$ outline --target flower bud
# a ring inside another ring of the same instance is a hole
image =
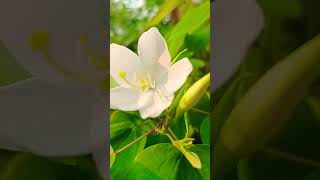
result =
[[[214,177],[218,178],[223,175],[224,171],[231,168],[232,164],[262,148],[274,137],[286,122],[291,111],[296,104],[303,98],[310,87],[319,76],[320,60],[320,34],[317,37],[303,45],[273,67],[268,71],[252,86],[246,94],[233,109],[220,131],[217,143],[214,149]]]
[[[190,87],[187,91],[182,97],[179,103],[177,110],[177,116],[184,112],[188,111],[190,109],[198,103],[207,90],[210,84],[210,73],[208,73]]]

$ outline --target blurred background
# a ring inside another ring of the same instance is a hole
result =
[[[226,107],[222,110],[212,110],[218,113],[213,115],[221,117],[232,109],[260,77],[273,66],[306,42],[320,33],[320,1],[314,0],[256,0],[264,12],[264,27],[261,33],[249,49],[238,70],[230,80],[221,88],[214,93],[213,98],[213,107],[219,106],[220,101],[224,96],[229,91],[229,95]],[[319,77],[304,97],[292,110],[290,114],[287,122],[280,131],[267,146],[255,153],[251,153],[249,157],[241,160],[238,164],[233,164],[233,168],[224,179],[230,180],[288,180],[320,180],[320,84]],[[244,77],[235,87],[235,82],[238,77]],[[226,120],[226,118],[218,119],[220,123]],[[255,102],[259,103],[258,97]],[[217,138],[217,133],[214,138]]]

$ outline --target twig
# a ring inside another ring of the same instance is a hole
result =
[[[154,132],[155,132],[155,129],[157,128],[153,128],[149,130],[139,137],[131,142],[120,149],[116,151],[115,152],[116,155],[120,153],[129,147],[133,145],[145,137]]]

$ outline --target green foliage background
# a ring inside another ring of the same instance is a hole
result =
[[[213,94],[213,113],[216,118],[214,122],[216,126],[221,128],[228,117],[231,111],[259,78],[272,67],[303,44],[320,33],[320,2],[316,0],[257,0],[265,15],[265,24],[261,34],[249,49],[238,70],[230,80],[222,87]],[[276,136],[267,145],[255,152],[250,154],[245,158],[231,164],[231,170],[227,172],[227,176],[219,179],[234,180],[304,180],[315,180],[320,179],[319,172],[320,166],[320,118],[319,114],[320,110],[319,77],[304,97],[290,112],[287,122]],[[270,121],[274,122],[281,121],[282,117],[273,117]],[[216,143],[219,134],[214,128],[214,140]],[[278,123],[269,126],[270,132]],[[255,104],[259,103],[258,97]],[[248,145],[243,146],[255,146],[254,144]],[[254,131],[254,128],[247,131]],[[254,138],[264,138],[262,137],[251,137]],[[299,98],[293,96],[292,99]],[[305,61],[302,57],[301,61]]]

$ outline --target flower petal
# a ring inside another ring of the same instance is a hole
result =
[[[193,68],[191,62],[187,59],[189,58],[184,58],[182,59],[171,66],[169,70],[168,76],[168,80],[164,86],[168,93],[173,93],[179,89],[185,82],[189,75],[192,71]]]
[[[110,106],[114,108],[119,109],[123,111],[134,111],[139,109],[139,101],[140,93],[138,89],[132,88],[127,88],[123,87],[119,86],[121,87],[117,87],[110,90]]]
[[[148,93],[152,95],[151,98],[149,98],[146,104],[142,107],[140,107],[139,111],[142,118],[145,119],[149,117],[154,118],[155,118],[161,115],[162,112],[169,107],[172,102],[174,97],[173,95],[169,96],[163,96],[160,91],[149,91]]]
[[[213,89],[215,89],[221,85],[231,76],[240,64],[241,60],[245,54],[248,47],[256,37],[260,31],[263,25],[263,16],[261,10],[258,6],[254,0],[218,0],[213,3],[213,18],[214,36],[212,44],[214,48],[213,53],[213,63],[211,63],[212,67],[211,68],[215,75]]]
[[[165,67],[169,67],[170,65],[171,60],[167,45],[165,40],[158,30],[157,28],[153,27],[141,35],[138,41],[138,53],[142,63],[148,67],[151,67],[158,63]]]
[[[92,89],[87,88],[73,84],[49,83],[39,79],[33,78],[12,85],[0,88],[0,112],[1,116],[0,121],[0,147],[5,149],[29,151],[41,155],[53,155],[57,156],[70,155],[77,155],[91,153],[93,148],[91,136],[92,110],[97,100],[96,91]]]
[[[51,38],[50,45],[50,52],[56,62],[69,69],[74,72],[81,73],[90,73],[97,72],[92,70],[87,57],[84,53],[79,52],[79,45],[80,33],[87,36],[91,47],[103,55],[108,45],[103,35],[106,23],[104,14],[106,5],[104,1],[95,0],[88,2],[57,0],[53,1],[31,0],[29,1],[13,0],[1,4],[0,9],[0,20],[1,24],[0,33],[0,39],[9,50],[18,62],[26,69],[35,76],[45,79],[62,80],[66,78],[50,66],[44,56],[30,47],[28,41],[30,34],[37,31],[48,32]],[[89,75],[95,76],[96,74]]]
[[[113,79],[119,84],[124,87],[130,87],[126,81],[122,78],[119,75],[120,72],[124,72],[126,73],[126,77],[128,81],[133,82],[134,80],[134,73],[137,72],[142,72],[141,68],[141,64],[137,55],[129,49],[123,46],[115,44],[111,44],[110,47],[110,72]]]

